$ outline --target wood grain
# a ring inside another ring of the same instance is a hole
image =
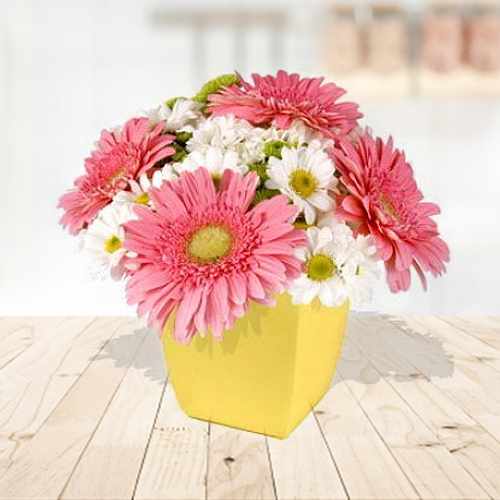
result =
[[[115,358],[122,361],[118,366],[112,357],[95,360],[73,386],[63,400],[51,414],[38,433],[20,449],[14,461],[10,463],[0,481],[0,493],[7,498],[42,498],[53,499],[58,498],[83,452],[126,372],[144,336],[130,335],[134,328],[134,322],[128,321],[117,330],[115,335],[124,335],[130,340],[117,351],[111,351]]]
[[[365,414],[341,377],[337,377],[337,382],[317,407],[315,413],[331,450],[346,488],[351,498],[399,500],[403,498],[408,499],[419,498],[414,487],[387,446]]]
[[[148,332],[132,365],[129,369],[96,431],[62,494],[61,499],[76,500],[131,498],[135,487],[136,481],[154,421],[165,385],[165,373],[160,343],[157,336]],[[146,376],[146,365],[150,374]]]
[[[459,329],[465,333],[474,337],[494,348],[498,353],[500,350],[500,321],[493,319],[495,318],[481,317],[472,318],[460,317],[442,317],[441,319]]]
[[[272,474],[265,437],[260,435],[225,427],[215,424],[210,424],[209,459],[207,491],[207,499],[245,500],[274,499],[275,497]]]
[[[422,498],[460,498],[464,499],[477,498],[490,498],[484,490],[464,469],[458,460],[432,433],[386,380],[381,378],[359,347],[351,342],[350,347],[354,352],[349,355],[348,360],[338,368],[344,380],[378,432],[382,437],[403,470]],[[352,318],[350,322],[349,334],[358,327]],[[367,334],[374,335],[372,330]],[[348,372],[350,379],[346,377]],[[354,372],[356,377],[352,379]]]
[[[439,499],[500,499],[500,371],[500,318],[479,318],[352,315],[336,381],[323,400],[287,440],[283,441],[188,418],[178,406],[172,386],[167,383],[159,339],[134,320],[123,318],[0,318],[0,499],[122,500],[135,498],[139,500],[342,499],[360,500]]]
[[[12,331],[13,335],[23,331],[30,337],[30,344],[14,359],[0,370],[0,466],[0,476],[12,460],[19,447],[33,438],[50,414],[87,367],[112,334],[124,323],[124,319],[108,318],[99,319],[87,318],[38,318],[30,320],[25,320]],[[18,339],[23,343],[23,337]]]
[[[178,406],[172,386],[168,383],[162,402],[159,414],[156,420],[141,472],[139,478],[134,498],[138,500],[197,500],[206,498],[206,481],[208,450],[208,423],[188,418]]]
[[[297,498],[306,500],[335,499],[348,498],[342,482],[313,414],[309,414],[300,425],[286,440],[268,439],[269,448],[278,498],[288,500]]]
[[[498,474],[500,467],[500,443],[496,440],[481,426],[464,412],[459,406],[440,389],[416,366],[412,366],[408,360],[400,356],[396,358],[390,345],[378,343],[379,356],[370,357],[373,366],[388,382],[413,411],[432,432],[435,439],[442,443],[460,462],[463,467],[492,498],[500,497],[500,478]],[[369,339],[376,337],[381,328],[387,331],[393,331],[394,338],[404,334],[391,324],[378,318],[372,318],[368,321],[353,320],[358,322],[349,340],[356,342],[367,358],[374,348]],[[409,373],[413,370],[416,376],[397,380],[392,374],[405,363],[407,364],[405,372]]]
[[[440,339],[453,360],[453,376],[441,377],[437,376],[432,378],[432,382],[444,391],[471,417],[489,432],[496,439],[500,441],[500,393],[490,388],[499,387],[498,372],[491,367],[486,365],[476,356],[471,355],[442,336],[439,330],[430,328],[422,322],[422,318],[406,317],[402,318],[406,329],[414,333],[425,336],[433,336]],[[421,363],[422,356],[416,362]]]

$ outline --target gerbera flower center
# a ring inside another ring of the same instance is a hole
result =
[[[122,243],[121,239],[117,236],[116,235],[112,235],[104,241],[104,248],[106,252],[111,254],[115,252],[121,248],[122,247]]]
[[[315,177],[308,171],[304,169],[299,168],[290,174],[289,183],[294,192],[303,198],[307,198],[312,195],[315,191],[317,187],[318,183]]]
[[[120,167],[114,171],[108,176],[107,181],[108,184],[112,184],[124,176],[125,172],[125,167]]]
[[[232,247],[233,241],[232,235],[225,227],[217,225],[209,225],[199,229],[194,232],[189,241],[187,247],[187,252],[190,259],[202,264],[214,263],[229,253]]]
[[[333,277],[336,273],[337,267],[334,261],[331,257],[322,254],[318,254],[311,257],[306,264],[306,269],[307,275],[311,280],[316,281],[324,281],[329,279]]]
[[[145,192],[140,194],[134,198],[134,202],[138,204],[147,205],[149,202],[149,195]]]
[[[211,174],[212,180],[217,190],[219,188],[221,180],[222,180],[222,175],[219,173],[213,173]]]
[[[391,217],[396,220],[399,220],[399,216],[393,204],[389,198],[384,194],[382,193],[379,198],[379,202],[384,212],[385,213]]]

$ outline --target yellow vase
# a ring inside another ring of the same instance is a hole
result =
[[[282,294],[277,299],[277,306],[272,308],[252,303],[246,316],[237,321],[233,329],[226,331],[222,341],[216,341],[209,335],[203,338],[197,335],[189,345],[178,344],[172,337],[173,318],[167,323],[163,337],[163,343],[170,381],[173,385],[179,404],[189,416],[204,420],[280,438],[286,438],[329,389],[341,348],[349,307],[348,302],[338,308],[327,308],[316,302],[310,305],[293,306],[289,294]]]

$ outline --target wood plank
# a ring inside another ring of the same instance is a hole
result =
[[[441,319],[446,322],[485,343],[497,350],[500,351],[500,323],[495,322],[492,318],[483,317],[479,318],[451,317],[441,317]]]
[[[80,500],[84,499],[109,500],[132,498],[139,471],[165,386],[165,371],[161,345],[157,336],[149,331],[132,365],[129,369],[119,388],[62,495],[62,499]]]
[[[448,350],[456,357],[475,357],[483,364],[492,368],[499,372],[496,376],[498,381],[500,381],[500,351],[449,323],[437,317],[426,316],[412,318],[427,327],[437,337],[443,340]]]
[[[375,499],[394,500],[419,498],[415,489],[386,445],[376,431],[340,376],[338,376],[334,385],[317,407],[315,413],[331,450],[348,493],[351,499]]]
[[[423,363],[426,354],[424,349],[420,348],[420,352],[417,356],[418,345],[414,345],[413,352],[401,352],[401,356],[409,361],[431,379],[433,384],[439,387],[451,398],[472,418],[482,426],[496,439],[500,442],[500,405],[498,391],[491,391],[491,387],[497,387],[500,382],[497,380],[498,372],[480,361],[477,357],[465,355],[453,345],[440,338],[438,332],[433,332],[430,328],[413,317],[406,316],[397,318],[388,318],[407,334],[413,337],[420,335],[424,338],[435,336],[452,356],[453,364],[453,375],[440,376],[427,364]]]
[[[313,414],[309,414],[306,418],[285,441],[272,438],[268,438],[269,450],[276,488],[277,498],[281,500],[297,499],[304,500],[339,499],[347,498],[346,492],[329,451]]]
[[[206,482],[208,447],[208,423],[190,418],[183,413],[178,404],[171,384],[167,384],[165,392],[140,474],[134,498],[136,500],[193,500],[206,499]]]
[[[422,372],[418,371],[414,377],[405,378],[397,375],[402,363],[406,362],[403,373],[408,373],[412,370],[419,370],[393,351],[393,346],[398,343],[398,339],[403,333],[394,326],[381,318],[371,318],[370,320],[354,319],[355,328],[351,331],[351,338],[371,361],[372,365],[380,374],[407,403],[433,433],[436,439],[446,447],[460,462],[464,468],[492,498],[500,498],[500,444],[475,421],[470,417],[442,391],[430,382]],[[388,332],[392,332],[393,340],[386,343],[380,338],[390,340]],[[385,336],[378,334],[382,329],[386,332]],[[378,356],[372,356],[372,352],[378,352]]]
[[[351,343],[350,345],[351,352],[347,358],[343,358],[339,371],[351,391],[403,470],[422,498],[440,498],[468,499],[490,498],[487,494],[465,470],[457,459],[433,434],[385,379],[381,377],[359,347]],[[356,321],[350,320],[348,336],[356,327]]]
[[[111,399],[118,388],[144,337],[144,331],[134,333],[136,321],[129,321],[121,325],[108,345],[107,355],[93,361],[88,368],[71,388],[66,396],[51,414],[38,433],[20,449],[0,480],[0,495],[9,499],[34,498],[54,499],[58,498],[104,413]]]
[[[0,321],[0,370],[6,366],[26,350],[34,342],[34,320],[26,318],[2,318]]]
[[[30,317],[28,316],[11,316],[9,317],[0,317],[0,346],[2,341],[17,330],[21,328],[33,329],[34,322],[43,318]],[[52,318],[45,318],[48,319],[54,319]]]
[[[260,435],[225,427],[211,423],[209,441],[209,459],[207,493],[207,499],[248,500],[271,499],[275,498],[271,467],[265,437]]]
[[[47,344],[53,342],[52,350],[46,355],[54,364],[48,363],[46,359],[36,360],[36,354],[42,347],[32,346],[34,353],[28,351],[11,365],[0,372],[0,382],[2,406],[0,410],[0,477],[5,469],[14,458],[18,449],[33,438],[47,418],[115,331],[125,324],[126,320],[113,318],[102,318],[95,320],[88,318],[83,321],[63,320],[54,327],[55,322],[52,317],[46,322],[38,318],[33,321],[33,326],[37,343]],[[66,336],[67,345],[58,342],[59,337],[64,338],[67,331],[73,332],[73,336]],[[52,340],[52,335],[57,335],[57,339]]]

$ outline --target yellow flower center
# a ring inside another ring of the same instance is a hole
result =
[[[138,204],[146,205],[148,204],[150,199],[148,194],[145,192],[140,194],[134,198],[134,202]]]
[[[212,173],[211,176],[216,189],[218,189],[220,185],[220,183],[222,179],[222,175],[219,173]]]
[[[317,181],[315,177],[308,171],[304,169],[299,168],[290,174],[289,183],[294,192],[303,198],[307,198],[312,195],[315,191],[317,187]]]
[[[308,224],[304,221],[297,221],[293,224],[296,229],[300,229],[305,230],[309,228],[316,227],[312,224]]]
[[[197,230],[192,236],[187,246],[187,252],[193,261],[203,264],[206,264],[215,262],[229,253],[232,247],[233,239],[231,234],[225,227],[213,225],[208,225]]]
[[[329,279],[333,277],[336,273],[337,267],[334,261],[331,257],[322,254],[318,254],[311,257],[306,264],[306,268],[307,274],[310,279],[314,281],[324,281]]]
[[[104,244],[104,248],[106,252],[111,254],[115,252],[121,248],[122,246],[122,242],[119,237],[115,235],[111,235],[108,239],[105,240]]]

